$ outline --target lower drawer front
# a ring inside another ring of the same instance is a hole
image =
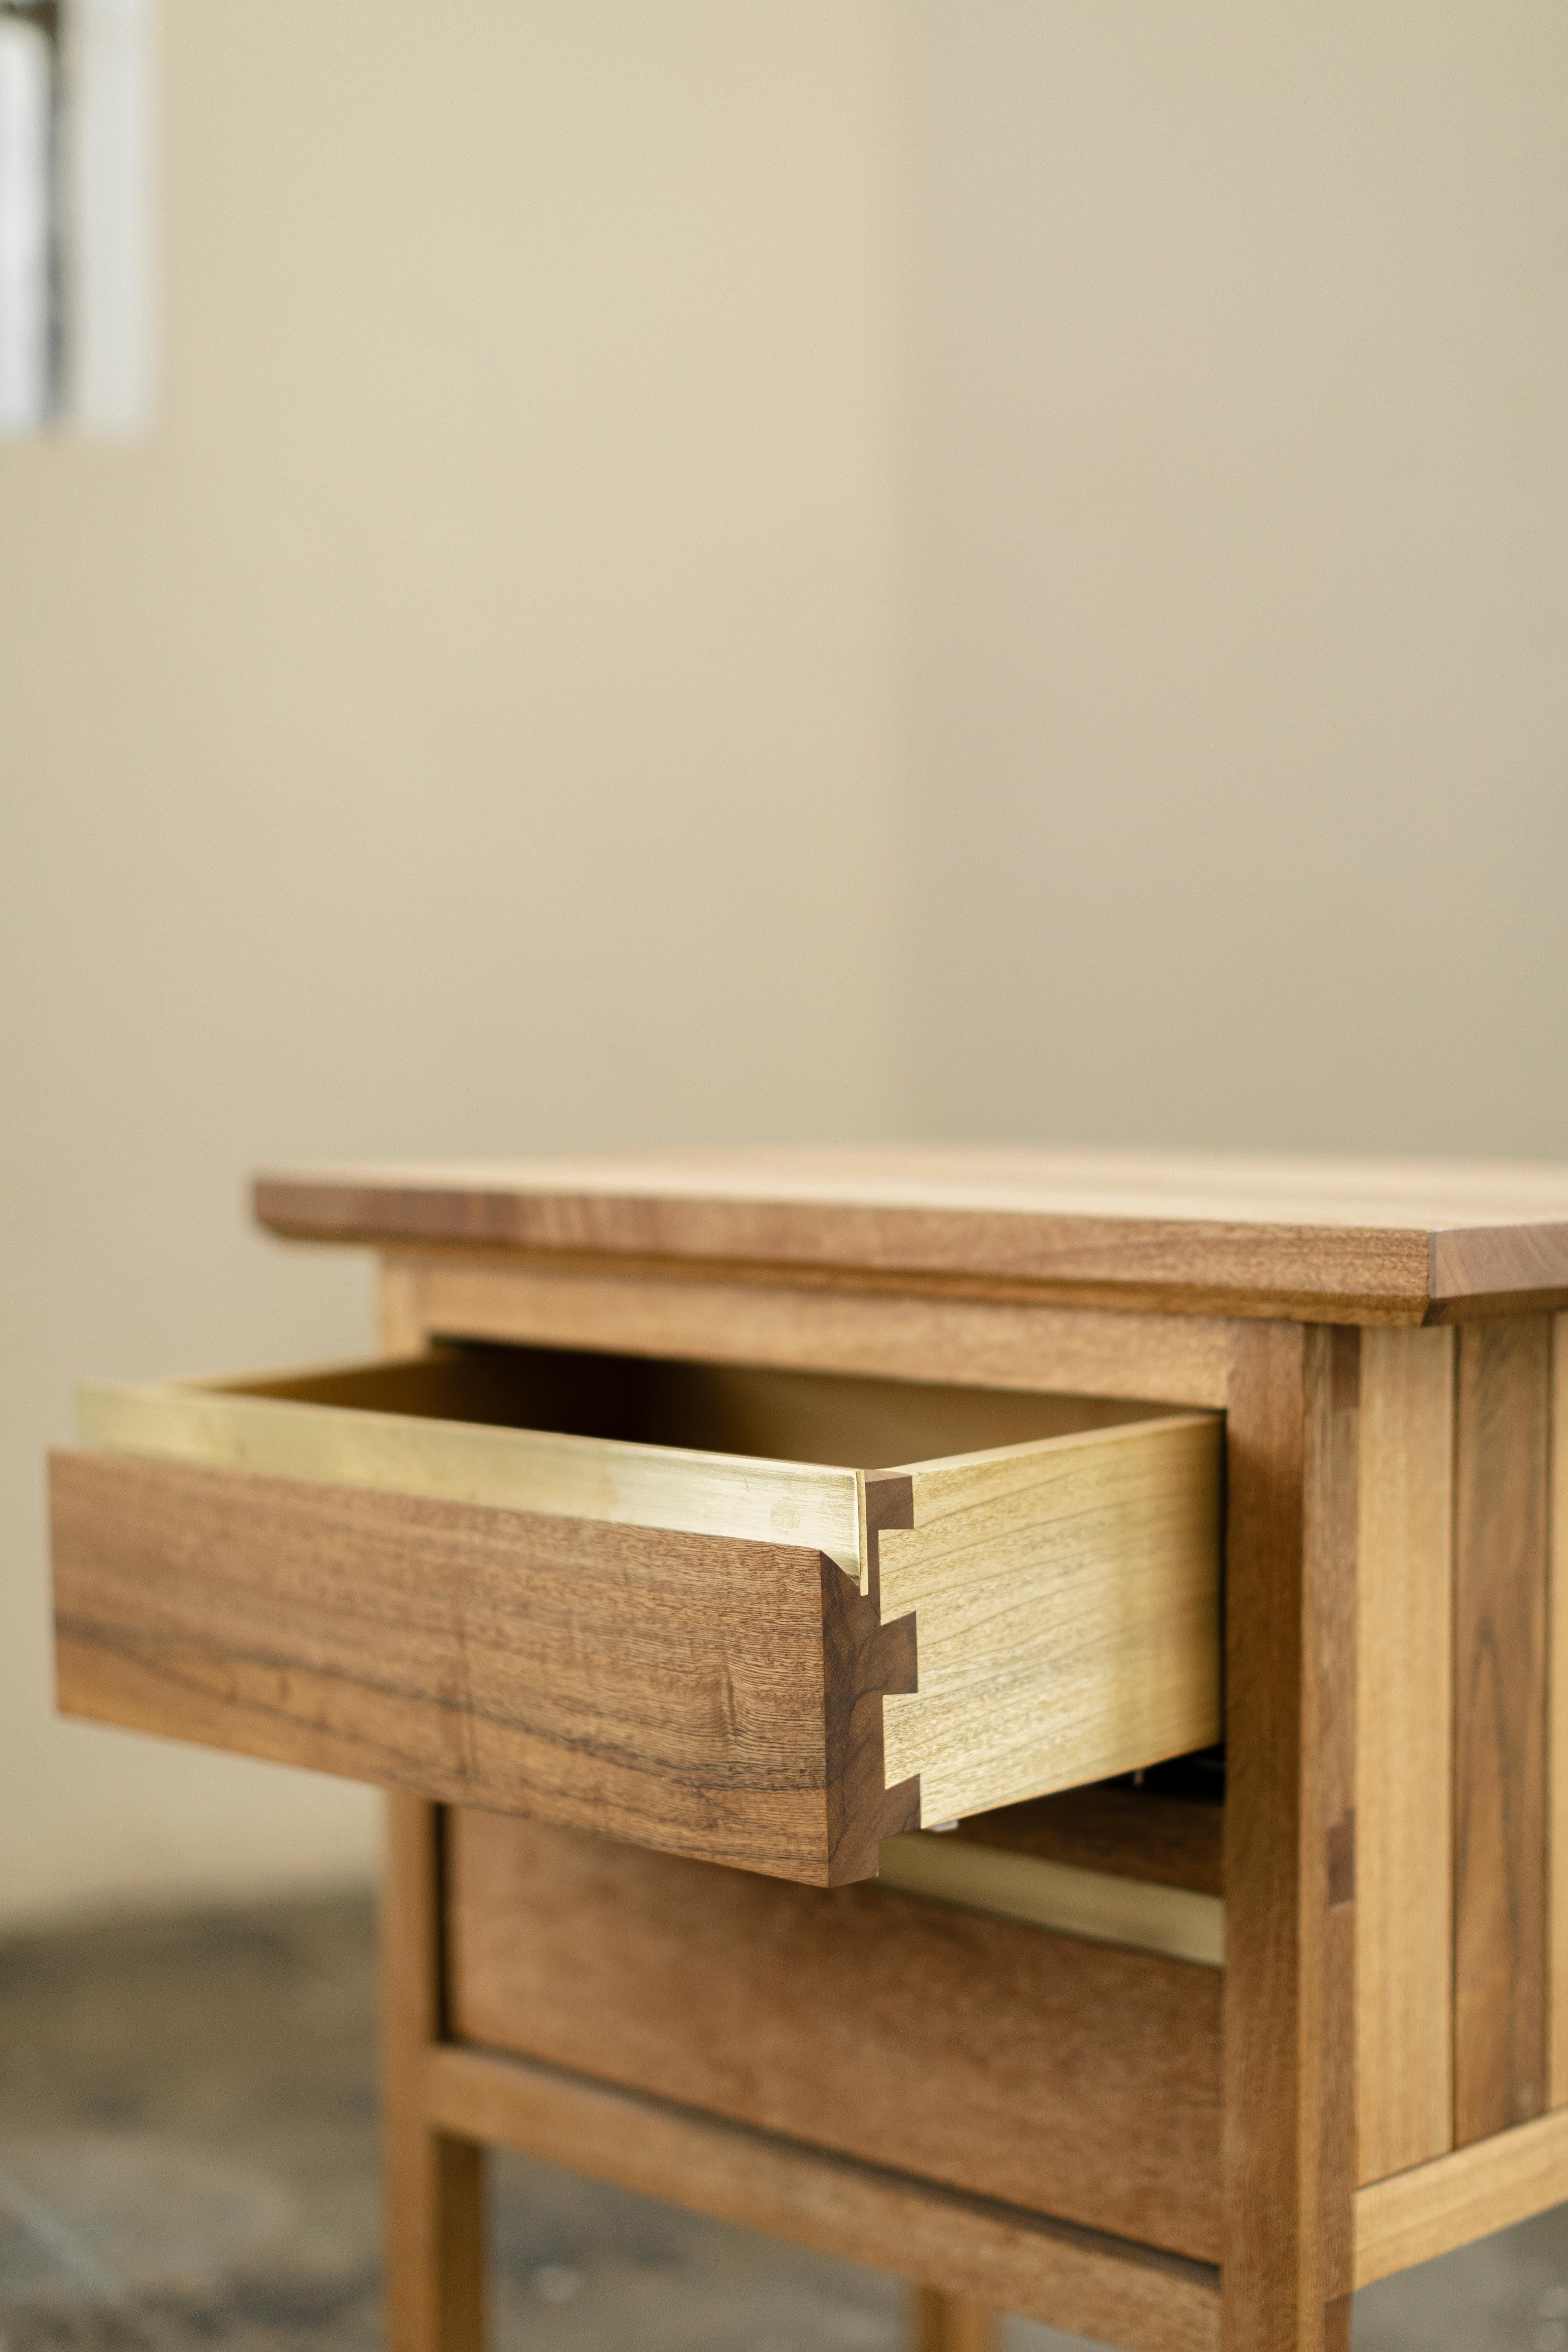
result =
[[[463,1811],[451,1816],[447,1909],[451,2030],[461,2039],[548,2062],[1013,2204],[1211,2262],[1219,2254],[1220,1973],[1091,1943],[870,1886],[821,1892],[501,1816]]]

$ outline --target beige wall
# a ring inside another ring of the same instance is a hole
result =
[[[889,2],[469,0],[456,13],[397,0],[170,0],[165,9],[166,373],[161,424],[144,446],[0,446],[0,1097],[6,1105],[0,1345],[0,1919],[79,1904],[274,1882],[363,1866],[374,1809],[351,1789],[49,1717],[38,1454],[68,1429],[70,1378],[284,1361],[363,1345],[369,1289],[354,1262],[293,1258],[246,1233],[241,1181],[266,1158],[612,1146],[648,1139],[878,1131],[892,1115],[891,730],[897,184]]]
[[[330,1875],[364,1864],[373,1809],[355,1790],[49,1719],[37,1454],[68,1424],[68,1379],[351,1351],[369,1325],[363,1271],[250,1239],[239,1185],[258,1160],[896,1132],[1568,1153],[1563,1059],[1568,633],[1568,19],[1536,0],[1359,0],[1262,10],[1204,0],[477,0],[452,13],[389,0],[166,0],[166,394],[144,446],[0,448],[0,1009],[7,1120],[0,1347],[0,1916]]]
[[[926,0],[919,214],[921,472],[915,517],[906,826],[918,861],[906,1015],[922,1044],[921,1123],[931,1131],[1074,1139],[1567,1155],[1568,857],[1568,15],[1552,0]]]

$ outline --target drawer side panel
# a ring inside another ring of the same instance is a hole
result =
[[[920,1691],[889,1701],[887,1729],[889,1772],[921,1777],[926,1826],[1142,1768],[1209,1745],[1220,1738],[1219,1535],[1222,1429],[1218,1418],[1184,1416],[949,1463],[912,1465],[913,1527],[880,1537],[880,1601],[885,1618],[913,1609],[920,1619]]]

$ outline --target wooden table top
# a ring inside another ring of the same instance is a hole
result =
[[[1568,1307],[1568,1166],[1099,1152],[935,1145],[670,1152],[623,1157],[319,1168],[264,1173],[255,1190],[261,1223],[290,1238],[397,1247],[449,1246],[790,1271],[793,1279],[872,1281],[1173,1312],[1274,1314],[1315,1320],[1426,1323]]]

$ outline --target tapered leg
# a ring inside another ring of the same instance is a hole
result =
[[[938,2290],[922,2287],[916,2290],[913,2340],[914,2352],[994,2352],[997,2340],[996,2315],[984,2305]]]
[[[479,2146],[430,2129],[424,2096],[425,2053],[441,2029],[439,1807],[397,1794],[390,1800],[388,1848],[382,1922],[382,2124],[384,2182],[384,2270],[389,2352],[483,2352],[484,2318],[483,2158]]]

